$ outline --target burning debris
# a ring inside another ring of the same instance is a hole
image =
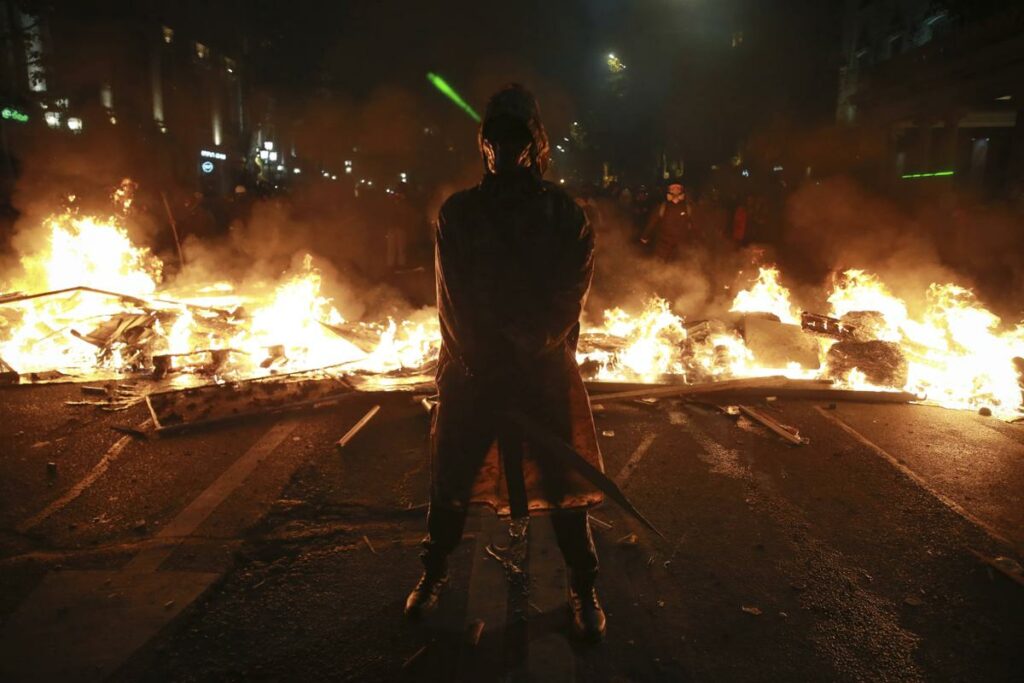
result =
[[[267,408],[266,401],[317,402],[325,397],[305,387],[327,383],[331,392],[404,388],[428,385],[441,340],[435,316],[429,309],[405,319],[370,322],[347,321],[322,291],[321,275],[307,254],[300,271],[287,274],[273,285],[240,290],[226,282],[213,282],[186,290],[163,283],[163,263],[147,250],[132,243],[120,216],[101,219],[68,212],[45,221],[46,247],[21,259],[23,273],[0,296],[0,382],[64,379],[147,379],[153,384],[148,398],[159,428]],[[733,319],[686,321],[655,295],[637,315],[615,308],[604,311],[602,323],[584,327],[577,356],[586,379],[595,382],[661,383],[695,388],[728,380],[781,377],[791,380],[822,380],[816,391],[868,391],[864,396],[901,392],[949,407],[976,410],[984,406],[1003,416],[1014,415],[1022,401],[1017,357],[1024,357],[1024,324],[1001,332],[999,319],[976,301],[970,291],[951,284],[931,286],[926,310],[918,318],[873,275],[856,269],[839,275],[828,297],[828,314],[800,312],[776,268],[762,267],[751,285],[734,296]],[[208,412],[197,406],[211,402],[219,407]]]
[[[860,373],[862,383],[888,387],[905,386],[908,379],[908,362],[898,343],[874,339],[867,341],[840,341],[833,344],[827,353],[827,365],[831,376],[836,379],[855,377]]]

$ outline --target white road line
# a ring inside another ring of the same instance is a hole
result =
[[[649,449],[656,437],[656,433],[652,432],[644,436],[640,443],[634,451],[627,462],[615,477],[615,481],[620,487],[624,485],[627,480],[635,470]]]
[[[683,425],[694,440],[700,446],[701,450],[695,453],[697,458],[709,466],[709,472],[739,479],[750,479],[750,469],[741,462],[739,451],[725,446],[720,443],[702,429],[684,413],[679,411],[669,411],[670,423],[674,425]]]
[[[820,406],[815,406],[816,410],[824,417],[866,447],[888,462],[895,468],[937,499],[952,511],[977,526],[994,539],[1011,547],[1017,547],[1014,543],[1000,533],[983,520],[967,510],[954,500],[931,487],[922,477],[918,475],[898,459],[870,440],[838,417]]]
[[[173,553],[181,541],[194,532],[225,499],[240,486],[265,458],[269,456],[298,425],[299,421],[293,418],[275,423],[237,460],[173,519],[154,535],[155,539],[180,539],[179,542],[142,551],[125,566],[125,570],[137,572],[154,571]]]
[[[52,502],[34,516],[21,522],[15,527],[18,532],[23,533],[31,529],[44,521],[78,497],[107,470],[134,437],[126,434],[116,441],[101,458],[88,474],[62,496]],[[136,430],[144,430],[152,421],[148,418],[137,426]]]
[[[507,543],[507,538],[499,537],[505,526],[492,512],[484,511],[470,523],[478,523],[480,527],[476,533],[469,581],[464,625],[467,630],[476,619],[483,622],[484,630],[479,643],[472,648],[464,642],[459,650],[454,681],[470,681],[479,680],[479,673],[491,665],[500,666],[503,647],[503,635],[506,627],[508,589],[504,574],[499,565],[487,555],[485,548],[493,542]]]
[[[575,656],[570,644],[567,617],[555,622],[540,617],[549,614],[567,615],[567,571],[555,535],[550,516],[538,516],[531,519],[529,546],[529,600],[531,609],[529,626],[530,632],[526,670],[528,681],[545,681],[550,683],[571,682],[576,679]]]

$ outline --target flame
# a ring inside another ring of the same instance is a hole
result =
[[[161,279],[162,263],[146,248],[136,247],[117,218],[81,217],[69,211],[46,219],[43,226],[45,241],[42,250],[21,258],[22,275],[2,289],[16,291],[60,290],[86,284],[91,287],[136,296],[146,296],[154,293]],[[0,334],[0,357],[23,373],[64,367],[87,366],[96,363],[96,347],[71,334],[72,325],[89,325],[123,311],[125,306],[106,297],[80,292],[60,298],[41,299],[19,308],[16,322],[0,317],[0,329],[7,328],[7,335]],[[115,349],[103,362],[116,370],[124,364]]]
[[[60,369],[75,371],[146,369],[148,360],[135,346],[116,340],[104,346],[101,332],[136,319],[146,323],[146,354],[192,355],[205,350],[231,351],[226,365],[215,372],[248,376],[345,364],[347,370],[378,375],[422,372],[437,355],[441,340],[435,311],[427,308],[404,319],[391,317],[379,322],[348,322],[324,288],[324,278],[309,254],[296,271],[283,274],[278,281],[239,288],[231,282],[210,282],[183,295],[162,287],[162,263],[148,249],[134,245],[120,217],[99,218],[67,212],[43,221],[43,247],[21,259],[21,274],[0,291],[38,292],[83,286],[128,295],[132,299],[79,291],[0,306],[0,357],[20,372]],[[832,317],[849,317],[860,339],[873,338],[897,344],[908,362],[907,382],[901,387],[874,387],[860,368],[850,369],[838,383],[854,389],[907,390],[945,407],[971,409],[987,406],[1000,415],[1014,415],[1022,400],[1014,358],[1024,356],[1024,323],[1009,329],[967,289],[954,284],[931,284],[923,311],[917,316],[875,275],[863,270],[848,270],[835,278],[827,299]],[[616,307],[605,311],[601,323],[584,327],[577,358],[592,377],[603,380],[652,382],[672,376],[688,381],[774,375],[805,379],[828,376],[827,353],[835,339],[818,337],[821,369],[808,370],[794,364],[774,368],[757,358],[738,332],[710,322],[688,326],[663,298],[652,296],[637,314]],[[772,313],[784,324],[800,324],[799,311],[775,266],[761,267],[751,287],[736,294],[730,310],[739,313]],[[123,184],[114,197],[124,214],[130,205],[131,184]]]
[[[39,253],[26,256],[20,260],[25,275],[14,283],[15,289],[60,289],[86,284],[91,287],[138,296],[154,294],[161,279],[162,263],[146,248],[136,247],[117,218],[100,219],[92,216],[79,217],[69,212],[48,218],[45,222],[48,229],[47,243]]]
[[[779,283],[780,272],[775,266],[759,267],[759,274],[753,285],[749,289],[741,291],[735,296],[730,312],[750,313],[757,312],[771,313],[777,316],[782,323],[799,324],[800,320],[798,312],[792,305],[790,301],[790,291]]]
[[[0,308],[0,357],[20,372],[106,368],[112,370],[128,369],[121,342],[102,350],[73,333],[87,332],[111,317],[127,312],[157,312],[161,315],[153,323],[153,354],[187,355],[199,351],[224,349],[233,350],[228,370],[247,375],[266,373],[264,362],[275,353],[292,371],[348,363],[355,370],[382,372],[422,366],[436,356],[441,341],[435,316],[421,316],[424,320],[357,324],[366,339],[378,338],[377,347],[367,352],[321,324],[340,325],[346,320],[322,291],[322,276],[307,253],[298,272],[285,275],[277,285],[255,286],[241,293],[229,282],[216,282],[199,288],[193,296],[179,297],[160,289],[162,263],[148,249],[134,246],[119,216],[102,219],[68,212],[45,220],[45,248],[21,258],[21,276],[0,291],[44,292],[83,286],[142,299],[144,306],[99,293],[79,292],[30,300]],[[124,184],[113,196],[123,209],[131,203]],[[236,311],[229,319],[223,319],[223,311]]]
[[[652,381],[669,374],[684,375],[682,345],[687,336],[682,318],[671,312],[668,302],[656,296],[648,301],[640,315],[632,316],[619,308],[604,311],[604,326],[590,327],[585,330],[591,334],[606,335],[620,340],[619,347],[613,352],[598,350],[576,354],[579,362],[593,361],[600,365],[596,377],[601,380],[634,381]]]
[[[904,301],[894,296],[876,276],[860,270],[848,270],[841,276],[828,300],[836,317],[855,311],[874,311],[880,313],[884,323],[876,332],[877,338],[899,343],[907,357],[909,369],[905,390],[926,396],[929,401],[951,408],[974,409],[986,407],[1003,414],[1011,414],[1021,403],[1021,392],[1012,358],[1024,355],[1024,326],[1019,325],[1012,330],[1000,332],[1000,319],[980,304],[970,290],[954,284],[932,284],[926,294],[927,306],[919,319],[912,318]],[[850,385],[857,386],[861,378],[851,378]]]
[[[907,308],[904,302],[894,297],[886,286],[877,276],[858,269],[852,269],[846,271],[836,279],[833,290],[827,299],[831,307],[831,315],[839,319],[852,312],[876,312],[881,314],[886,325],[875,333],[880,340],[899,342],[901,337],[900,329],[907,324],[909,317]]]

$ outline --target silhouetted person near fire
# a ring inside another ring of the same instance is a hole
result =
[[[653,241],[653,253],[659,258],[667,261],[676,259],[682,249],[697,242],[697,234],[692,215],[692,207],[687,199],[683,185],[679,183],[673,183],[668,186],[665,200],[651,212],[645,229],[641,237],[641,242],[647,244]]]
[[[558,545],[569,569],[569,602],[576,631],[590,641],[602,638],[606,621],[594,588],[598,562],[589,526],[588,507],[601,501],[602,494],[576,473],[525,439],[515,426],[500,416],[505,411],[521,412],[570,445],[592,465],[603,469],[588,399],[575,358],[580,316],[593,271],[593,233],[582,211],[564,190],[541,179],[549,160],[548,142],[534,97],[519,85],[510,85],[490,98],[478,137],[486,173],[479,185],[451,196],[441,208],[436,235],[436,283],[442,343],[436,378],[439,397],[431,428],[431,499],[423,552],[424,574],[406,601],[406,614],[414,619],[433,609],[447,580],[447,558],[461,540],[470,503],[487,503],[503,514],[510,512],[525,524],[529,512],[550,511]]]

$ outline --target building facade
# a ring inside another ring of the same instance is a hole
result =
[[[288,156],[275,144],[274,99],[258,88],[258,78],[248,70],[248,56],[253,44],[245,27],[243,3],[172,3],[136,2],[47,4],[0,0],[0,152],[3,158],[0,168],[8,189],[27,163],[39,165],[48,157],[58,156],[77,172],[88,169],[105,182],[114,176],[129,176],[158,187],[176,187],[212,195],[231,193],[238,184],[251,185],[260,180],[274,182],[293,171]]]
[[[995,197],[1019,193],[1024,173],[1024,6],[1011,2],[937,2],[926,0],[847,0],[837,112],[838,124],[857,129],[881,151],[873,161],[873,172],[890,183],[962,187]]]

